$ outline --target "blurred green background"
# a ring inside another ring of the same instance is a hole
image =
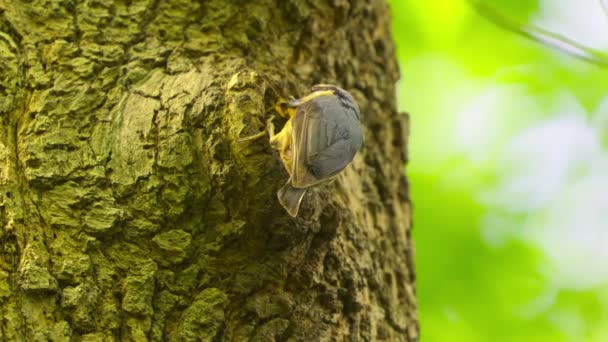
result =
[[[399,85],[399,108],[411,114],[410,160],[407,170],[411,183],[414,206],[414,236],[416,247],[417,288],[422,341],[608,341],[608,69],[589,64],[502,29],[482,17],[463,0],[392,0],[393,29],[402,75]],[[487,1],[509,17],[545,28],[602,51],[608,51],[608,17],[597,0]]]

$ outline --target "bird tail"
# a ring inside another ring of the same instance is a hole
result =
[[[291,185],[291,177],[287,182],[282,188],[278,190],[277,195],[280,203],[292,217],[296,217],[301,203],[305,193],[306,193],[307,189],[301,188],[296,188]]]

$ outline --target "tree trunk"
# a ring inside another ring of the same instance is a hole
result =
[[[389,14],[385,1],[343,0],[211,0],[199,1],[177,0],[0,0],[0,341],[343,341],[413,341],[418,339],[408,187],[403,171],[408,117],[396,113],[395,88],[398,72],[391,40]],[[360,106],[366,141],[363,149],[336,182],[316,188],[306,196],[299,217],[293,220],[277,202],[276,192],[288,176],[266,138],[243,143],[237,139],[262,131],[273,103],[280,97],[304,95],[316,83],[334,83],[352,92]]]

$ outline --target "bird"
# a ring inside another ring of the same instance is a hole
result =
[[[278,190],[277,195],[279,202],[292,217],[297,216],[303,197],[309,188],[333,180],[348,166],[364,143],[359,107],[351,94],[347,91],[337,86],[329,84],[317,84],[311,88],[311,92],[302,98],[286,101],[287,110],[282,110],[283,106],[275,106],[277,112],[288,120],[279,133],[274,134],[274,126],[269,126],[270,143],[271,147],[279,151],[280,158],[290,177],[285,184]]]

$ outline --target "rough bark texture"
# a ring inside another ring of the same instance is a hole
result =
[[[0,341],[326,341],[412,341],[418,338],[407,179],[403,175],[408,118],[395,112],[395,85],[398,75],[390,33],[388,8],[383,0],[231,0],[40,0],[28,1],[0,0]],[[335,83],[351,91],[361,106],[366,142],[363,150],[337,181],[308,193],[298,219],[291,219],[278,204],[275,193],[288,177],[266,139],[240,144],[236,139],[261,131],[270,106],[279,97],[304,95],[313,83]]]

